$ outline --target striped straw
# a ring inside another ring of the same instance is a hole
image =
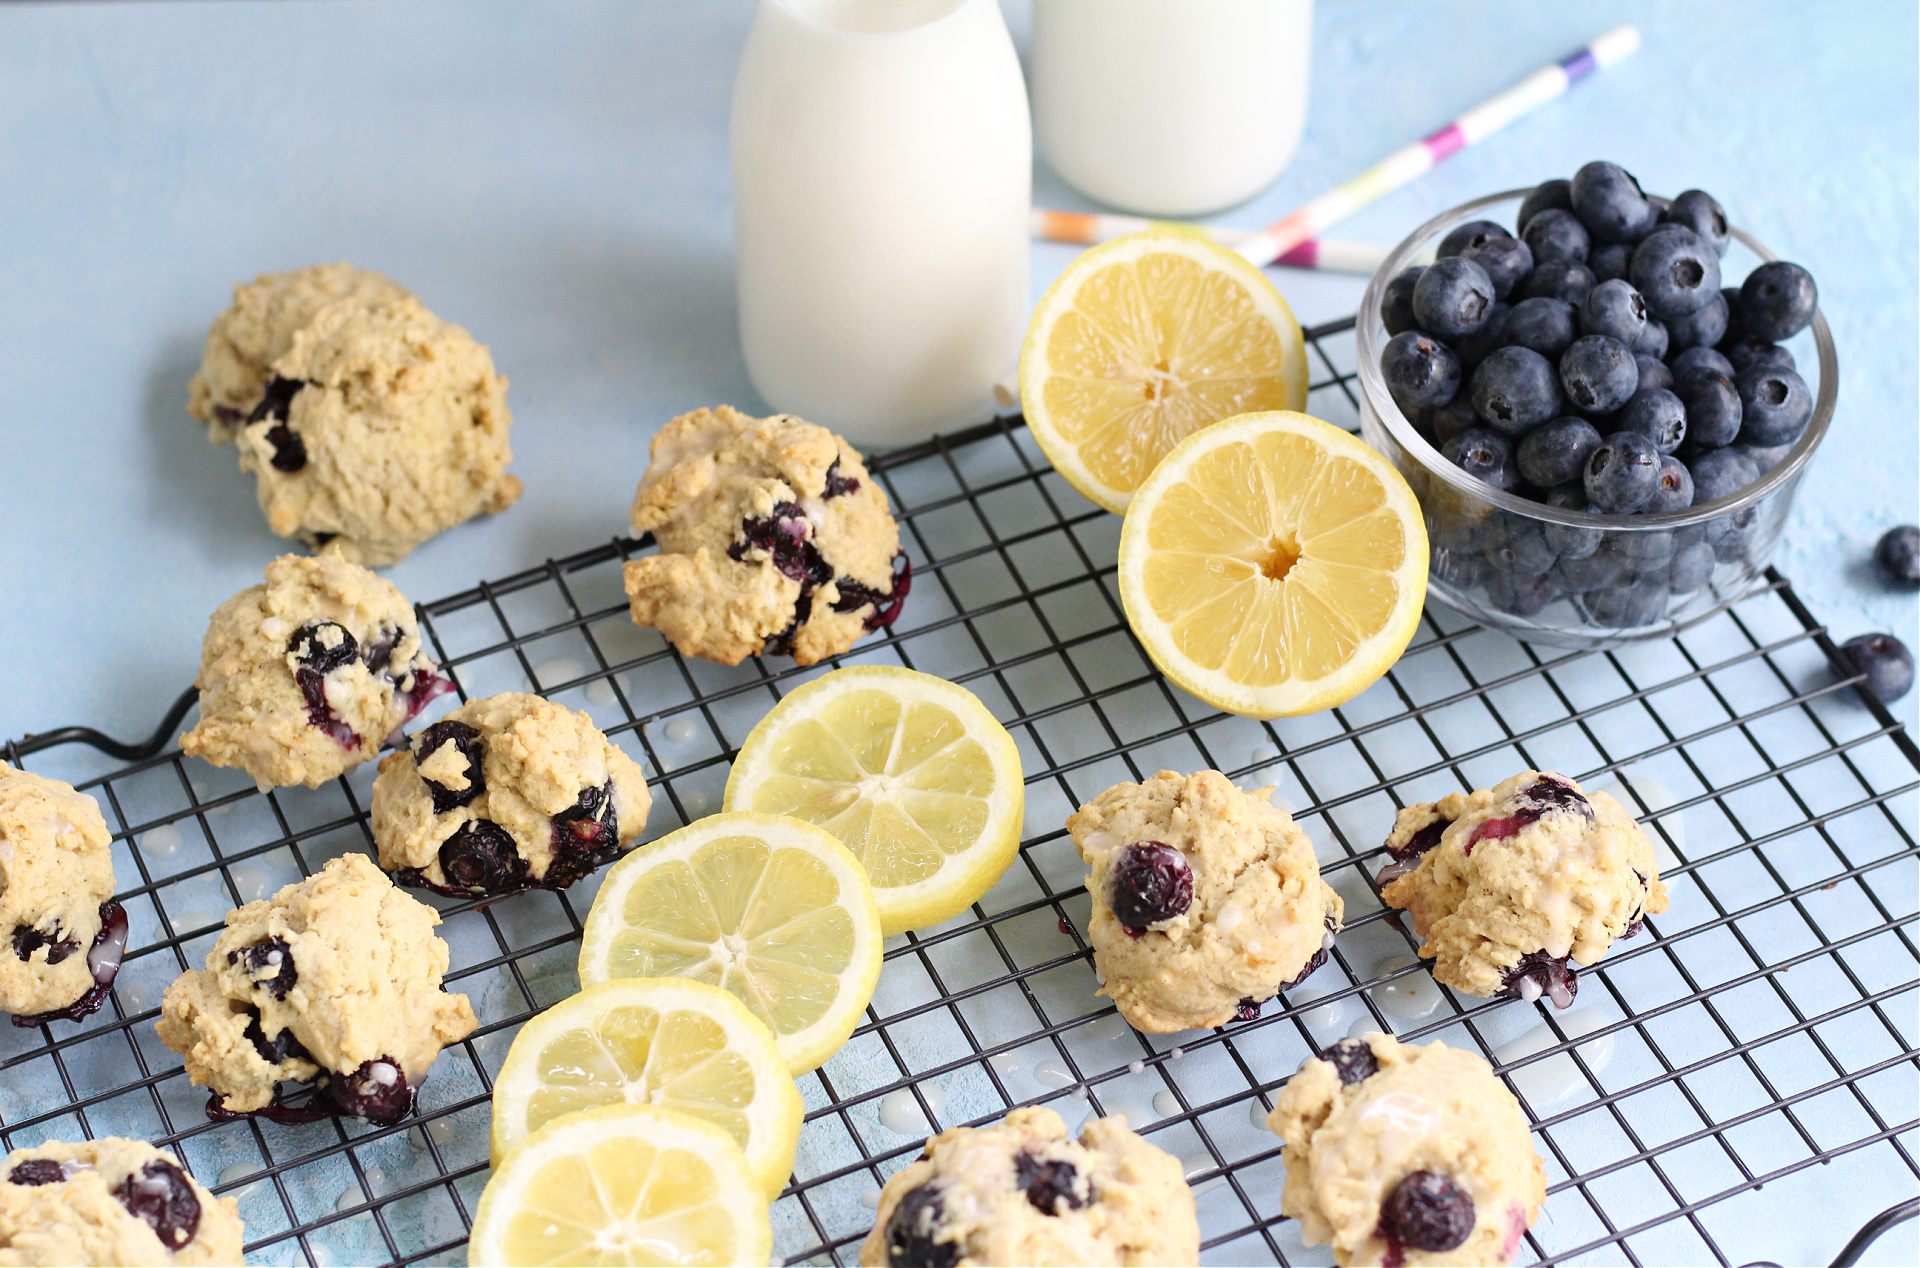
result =
[[[1256,235],[1255,230],[1157,220],[1127,215],[1077,212],[1035,208],[1032,213],[1031,236],[1041,240],[1089,245],[1160,226],[1172,226],[1204,234],[1226,246],[1235,247]],[[1372,244],[1321,238],[1301,243],[1271,263],[1301,269],[1371,275],[1389,253],[1389,248]]]
[[[1505,91],[1466,112],[1433,134],[1395,153],[1353,179],[1321,195],[1234,248],[1256,266],[1272,262],[1369,203],[1423,175],[1452,154],[1478,142],[1540,106],[1564,94],[1572,84],[1631,55],[1640,46],[1640,33],[1631,25],[1623,25],[1604,34],[1585,47],[1537,71]]]

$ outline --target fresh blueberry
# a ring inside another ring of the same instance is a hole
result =
[[[1559,377],[1568,397],[1577,408],[1589,414],[1611,413],[1627,404],[1638,388],[1639,372],[1633,354],[1625,343],[1605,335],[1585,335],[1573,342],[1559,360]]]
[[[1661,467],[1656,493],[1645,509],[1649,513],[1663,513],[1684,510],[1692,505],[1694,491],[1690,472],[1681,460],[1665,453],[1661,459]]]
[[[1858,673],[1866,675],[1865,689],[1881,701],[1889,703],[1902,698],[1912,689],[1915,676],[1915,660],[1910,650],[1894,635],[1883,633],[1870,633],[1849,640],[1839,648],[1842,659]]]
[[[1676,451],[1687,435],[1688,415],[1680,397],[1668,389],[1654,389],[1634,394],[1620,411],[1615,420],[1615,430],[1637,432],[1647,437],[1661,454],[1669,455]]]
[[[1561,408],[1560,389],[1551,363],[1537,352],[1517,345],[1494,350],[1473,372],[1469,391],[1476,413],[1488,426],[1514,439],[1555,416]]]
[[[1502,231],[1502,236],[1492,237],[1470,247],[1462,253],[1463,258],[1469,259],[1481,265],[1493,282],[1495,297],[1505,299],[1522,278],[1531,271],[1534,263],[1530,248],[1522,241],[1506,234]]]
[[[1629,574],[1628,565],[1611,551],[1597,551],[1587,557],[1579,558],[1561,557],[1549,574],[1549,579],[1564,592],[1570,594],[1582,594],[1617,583]]]
[[[1655,389],[1673,389],[1675,376],[1665,363],[1649,355],[1636,352],[1634,357],[1639,376],[1639,382],[1635,393]]]
[[[1702,450],[1731,444],[1739,433],[1742,424],[1743,408],[1740,396],[1730,377],[1706,364],[1703,359],[1685,374],[1677,377],[1675,391],[1685,411],[1687,433],[1691,445]],[[1692,349],[1688,355],[1695,353],[1715,355],[1710,349]]]
[[[1173,847],[1157,841],[1142,841],[1122,848],[1110,873],[1109,905],[1124,929],[1135,938],[1144,934],[1152,923],[1174,919],[1189,909],[1193,894],[1193,874],[1184,854]]]
[[[1776,370],[1798,370],[1794,358],[1788,350],[1773,343],[1742,340],[1722,341],[1718,347],[1733,368],[1731,377],[1751,369]]]
[[[1495,302],[1486,320],[1478,330],[1454,340],[1452,346],[1464,374],[1468,373],[1496,349],[1509,342],[1505,336],[1506,324],[1510,316],[1510,308],[1505,302]]]
[[[1588,230],[1570,210],[1547,209],[1540,212],[1527,221],[1521,239],[1528,247],[1536,266],[1557,262],[1584,263],[1590,252],[1590,236]]]
[[[1724,338],[1728,317],[1728,309],[1722,294],[1716,293],[1700,308],[1691,313],[1670,317],[1664,322],[1670,350],[1675,353],[1697,347],[1713,347]]]
[[[453,719],[444,719],[423,729],[413,738],[412,749],[417,766],[424,763],[443,746],[452,743],[467,763],[464,775],[467,787],[454,789],[421,775],[430,793],[434,814],[441,814],[469,804],[485,791],[485,778],[481,733],[474,727]]]
[[[1447,404],[1431,411],[1429,416],[1435,447],[1440,448],[1462,432],[1480,424],[1468,394],[1460,394]]]
[[[952,1268],[959,1261],[962,1245],[958,1240],[936,1240],[944,1228],[944,1203],[940,1186],[930,1181],[907,1191],[894,1208],[885,1230],[885,1261],[894,1268]]]
[[[1602,531],[1592,528],[1567,526],[1545,521],[1541,527],[1546,541],[1561,559],[1584,559],[1594,554],[1603,540]],[[1583,486],[1577,474],[1568,481],[1550,488],[1542,500],[1547,505],[1558,509],[1586,513],[1589,509]]]
[[[1675,355],[1669,364],[1674,380],[1679,381],[1697,370],[1712,369],[1730,380],[1735,376],[1735,370],[1730,361],[1715,348],[1704,346],[1693,346]]]
[[[1572,260],[1552,260],[1536,264],[1515,293],[1521,300],[1542,297],[1561,299],[1575,306],[1582,304],[1594,285],[1594,276],[1584,263]]]
[[[1582,418],[1567,416],[1554,419],[1530,430],[1520,440],[1516,453],[1518,473],[1531,484],[1545,488],[1550,488],[1578,480],[1589,456],[1600,445],[1602,437],[1593,424]]]
[[[1062,1209],[1081,1209],[1088,1201],[1077,1169],[1070,1161],[1040,1158],[1027,1149],[1015,1155],[1016,1187],[1024,1192],[1030,1205],[1045,1215],[1056,1216],[1062,1213]]]
[[[1485,593],[1487,605],[1497,611],[1516,617],[1527,618],[1536,614],[1556,597],[1556,590],[1547,576],[1533,576],[1516,573],[1506,573],[1494,570],[1485,578]]]
[[[1498,571],[1526,576],[1542,576],[1550,569],[1555,560],[1555,553],[1545,540],[1541,525],[1534,521],[1501,512],[1493,516],[1482,538],[1483,555]]]
[[[365,1061],[348,1075],[333,1074],[327,1077],[325,1091],[327,1098],[342,1114],[363,1119],[377,1125],[389,1125],[399,1121],[412,1111],[416,1098],[416,1093],[398,1062],[386,1055]]]
[[[201,1207],[190,1182],[175,1164],[165,1159],[157,1158],[147,1162],[138,1173],[130,1174],[113,1190],[113,1195],[129,1213],[145,1222],[164,1246],[173,1252],[182,1249],[195,1238],[201,1219]]]
[[[1739,287],[1722,287],[1720,293],[1721,298],[1728,308],[1728,322],[1726,331],[1717,345],[1724,351],[1728,344],[1743,342],[1760,342],[1748,337],[1742,328],[1739,317]]]
[[[1610,162],[1594,161],[1583,165],[1572,178],[1569,191],[1573,212],[1596,240],[1603,242],[1639,242],[1657,222],[1658,210],[1646,197],[1637,181],[1621,167]]]
[[[1583,335],[1607,335],[1633,349],[1643,335],[1649,316],[1643,299],[1630,283],[1617,279],[1597,283],[1580,307],[1580,330]]]
[[[1480,265],[1457,256],[1438,259],[1421,274],[1414,287],[1412,306],[1418,327],[1444,340],[1453,340],[1477,330],[1486,320],[1495,301],[1492,281]]]
[[[1754,465],[1756,472],[1760,475],[1764,475],[1786,458],[1793,448],[1791,443],[1775,446],[1763,446],[1746,443],[1737,443],[1731,447],[1744,454]]]
[[[1647,355],[1663,360],[1669,353],[1670,337],[1668,324],[1655,318],[1649,317],[1638,338],[1631,346],[1636,355]]]
[[[1634,253],[1628,276],[1643,296],[1650,313],[1670,323],[1709,304],[1718,294],[1720,280],[1719,261],[1711,247],[1685,227],[1671,226],[1641,242]]]
[[[1688,464],[1693,480],[1695,506],[1733,495],[1757,479],[1760,473],[1748,456],[1730,448],[1708,450],[1689,459]]]
[[[1357,1085],[1379,1071],[1379,1064],[1370,1046],[1364,1040],[1349,1037],[1338,1041],[1327,1048],[1324,1059],[1333,1064],[1342,1084],[1349,1086]],[[1439,826],[1443,829],[1447,825],[1443,822]]]
[[[1696,541],[1676,550],[1669,566],[1669,591],[1674,594],[1685,594],[1698,590],[1710,580],[1715,561],[1715,557],[1711,545],[1703,541]]]
[[[1523,230],[1533,216],[1544,210],[1553,209],[1571,211],[1570,182],[1562,178],[1553,178],[1537,186],[1524,198],[1517,214],[1516,222]]]
[[[1406,331],[1391,337],[1382,355],[1382,371],[1395,401],[1408,413],[1445,404],[1454,398],[1461,382],[1461,365],[1453,350],[1437,339],[1416,331]]]
[[[1813,405],[1809,388],[1796,372],[1750,369],[1737,374],[1734,383],[1742,405],[1742,424],[1738,439],[1744,443],[1765,447],[1785,445],[1797,440],[1810,421]]]
[[[1390,1246],[1436,1253],[1455,1250],[1466,1242],[1474,1230],[1476,1218],[1473,1198],[1467,1189],[1443,1175],[1423,1170],[1409,1173],[1396,1184],[1382,1205],[1378,1233]],[[1397,1261],[1404,1256],[1390,1253],[1390,1258]]]
[[[1605,547],[1621,558],[1634,573],[1648,573],[1664,569],[1675,551],[1675,538],[1672,532],[1664,530],[1652,530],[1621,533],[1615,535]]]
[[[246,973],[253,986],[264,990],[276,1000],[283,1000],[299,979],[290,945],[282,938],[269,936],[243,949],[230,951],[227,956],[229,964],[238,964],[244,957]]]
[[[1589,623],[1601,628],[1634,628],[1653,624],[1665,614],[1669,593],[1664,577],[1657,582],[1638,577],[1627,577],[1583,594],[1580,605]]]
[[[1574,305],[1562,299],[1550,297],[1536,297],[1522,300],[1513,305],[1506,318],[1503,335],[1508,344],[1525,347],[1551,360],[1556,360],[1577,336],[1577,310]]]
[[[1460,256],[1492,239],[1513,237],[1509,231],[1498,223],[1486,220],[1477,220],[1462,223],[1444,236],[1436,251],[1436,257],[1441,258]]]
[[[6,1178],[10,1183],[26,1186],[38,1186],[65,1181],[68,1177],[62,1164],[50,1159],[26,1159],[16,1165]]]
[[[1500,490],[1512,490],[1517,480],[1517,471],[1514,466],[1511,444],[1502,434],[1483,427],[1475,427],[1463,432],[1442,446],[1442,456],[1476,478]]]
[[[1902,526],[1890,530],[1879,539],[1875,551],[1875,558],[1885,577],[1897,585],[1910,588],[1920,587],[1920,527]]]
[[[1754,341],[1782,342],[1809,326],[1817,307],[1817,288],[1811,274],[1801,266],[1785,261],[1770,261],[1755,269],[1741,286],[1738,307],[1740,325],[1745,338]]]
[[[1424,271],[1424,266],[1412,266],[1403,270],[1387,283],[1382,292],[1381,309],[1382,321],[1390,336],[1417,328],[1412,307],[1412,294],[1419,277]]]
[[[438,855],[448,890],[478,896],[489,896],[522,887],[528,876],[527,862],[520,855],[510,834],[497,824],[484,818],[469,821],[441,845]]]
[[[1590,249],[1585,262],[1598,283],[1627,277],[1634,248],[1632,243],[1609,243]]]
[[[1602,513],[1632,513],[1641,510],[1653,497],[1657,487],[1660,469],[1660,455],[1650,440],[1636,432],[1622,432],[1609,437],[1590,455],[1583,474],[1584,488],[1591,508]]]
[[[1725,256],[1731,242],[1731,235],[1726,215],[1719,203],[1710,195],[1697,189],[1690,189],[1675,197],[1659,218],[1662,223],[1679,224],[1691,230],[1710,246],[1718,256]]]

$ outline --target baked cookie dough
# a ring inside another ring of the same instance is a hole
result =
[[[1377,877],[1383,901],[1408,912],[1436,980],[1472,995],[1491,996],[1508,991],[1531,1003],[1545,993],[1559,1009],[1570,1006],[1578,987],[1572,962],[1587,966],[1604,957],[1614,939],[1635,936],[1646,914],[1666,911],[1667,897],[1653,849],[1633,818],[1608,793],[1584,793],[1574,780],[1558,773],[1527,770],[1496,786],[1402,809],[1385,846],[1394,861]]]
[[[1517,1102],[1482,1058],[1441,1044],[1405,1045],[1388,1035],[1376,1033],[1335,1043],[1323,1059],[1309,1058],[1281,1090],[1268,1122],[1285,1143],[1282,1213],[1299,1221],[1306,1244],[1332,1243],[1338,1265],[1484,1265],[1508,1263],[1545,1197],[1545,1170],[1532,1145],[1527,1121]]]
[[[333,1115],[356,1116],[384,1125],[411,1113],[417,1091],[439,1050],[470,1035],[477,1023],[467,997],[442,989],[450,952],[433,930],[439,914],[397,888],[367,857],[354,852],[331,860],[319,874],[231,912],[202,970],[189,971],[169,985],[157,1029],[164,1044],[182,1056],[191,1082],[211,1089],[210,1118],[259,1112],[278,1121],[310,1121]],[[314,1096],[298,1108],[284,1104],[278,1085],[285,1081],[313,1082]]]
[[[908,592],[912,573],[884,494],[854,449],[832,432],[786,415],[757,420],[724,406],[675,417],[652,439],[650,464],[640,483],[630,517],[635,536],[652,531],[660,553],[626,562],[623,576],[634,622],[658,630],[683,654],[729,665],[766,652],[791,656],[803,666],[846,651],[865,632],[893,625]]]
[[[413,735],[409,746],[383,759],[372,792],[371,824],[381,863],[399,882],[458,897],[495,896],[530,887],[563,888],[615,858],[642,833],[651,802],[642,768],[605,738],[588,716],[530,694],[504,693],[469,703]]]
[[[412,606],[395,585],[329,551],[316,557],[282,556],[267,567],[265,584],[243,590],[214,612],[203,644],[199,723],[181,738],[182,751],[221,766],[240,768],[263,786],[318,785],[374,757],[383,742],[430,701],[452,689],[423,648]]]
[[[0,950],[0,1007],[21,1027],[58,1019],[78,1021],[101,1008],[119,968],[128,933],[126,912],[110,898],[115,890],[110,833],[95,801],[66,783],[0,764],[0,928],[11,944]]]
[[[882,1192],[875,1225],[861,1248],[860,1263],[867,1266],[1064,1265],[1197,1265],[1199,1234],[1194,1202],[1179,1161],[1127,1129],[1124,1118],[1109,1117],[1086,1124],[1076,1142],[1057,1113],[1040,1106],[1014,1109],[999,1123],[983,1128],[956,1127],[930,1139],[920,1158],[892,1176]]]
[[[505,378],[496,374],[488,351],[461,328],[438,318],[401,287],[380,276],[337,263],[266,276],[235,287],[235,305],[213,322],[200,370],[189,385],[189,413],[207,424],[211,440],[236,443],[242,469],[256,473],[258,499],[272,531],[318,548],[330,543],[349,560],[375,566],[397,563],[422,542],[478,514],[504,511],[518,499],[522,485],[504,471],[511,459]]]
[[[1163,770],[1141,784],[1123,783],[1108,789],[1069,818],[1066,827],[1092,873],[1087,882],[1092,901],[1091,937],[1102,988],[1134,1028],[1156,1034],[1210,1027],[1258,1015],[1259,1005],[1320,967],[1343,918],[1343,900],[1319,876],[1313,845],[1287,814],[1268,802],[1271,787],[1244,792],[1216,770],[1186,776]]]
[[[236,1198],[218,1198],[188,1175],[170,1155],[142,1141],[111,1137],[75,1143],[47,1142],[37,1147],[13,1150],[0,1165],[0,1265],[125,1265],[242,1265],[243,1227]]]

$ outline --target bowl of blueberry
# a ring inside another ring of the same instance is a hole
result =
[[[1405,474],[1424,507],[1431,547],[1430,590],[1479,621],[1531,641],[1588,649],[1665,636],[1760,588],[1804,468],[1830,426],[1838,382],[1834,349],[1812,276],[1731,225],[1718,201],[1696,189],[1669,199],[1649,195],[1618,165],[1595,161],[1567,179],[1472,200],[1431,220],[1395,248],[1367,287],[1357,327],[1363,435]]]

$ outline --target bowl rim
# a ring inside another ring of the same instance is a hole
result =
[[[1812,418],[1785,458],[1752,484],[1732,495],[1683,510],[1651,514],[1622,514],[1564,510],[1492,487],[1448,461],[1416,430],[1389,394],[1379,362],[1385,338],[1379,315],[1385,288],[1437,235],[1494,206],[1524,199],[1536,187],[1530,186],[1482,196],[1435,215],[1395,246],[1367,283],[1356,323],[1357,371],[1366,403],[1392,437],[1431,477],[1444,481],[1459,493],[1486,501],[1506,512],[1569,527],[1602,529],[1611,532],[1657,532],[1705,524],[1762,502],[1795,480],[1823,439],[1832,421],[1838,390],[1837,357],[1823,311],[1817,307],[1811,324],[1819,369]],[[1729,225],[1731,236],[1768,263],[1781,258],[1739,227]],[[1669,199],[1649,195],[1663,206]]]

